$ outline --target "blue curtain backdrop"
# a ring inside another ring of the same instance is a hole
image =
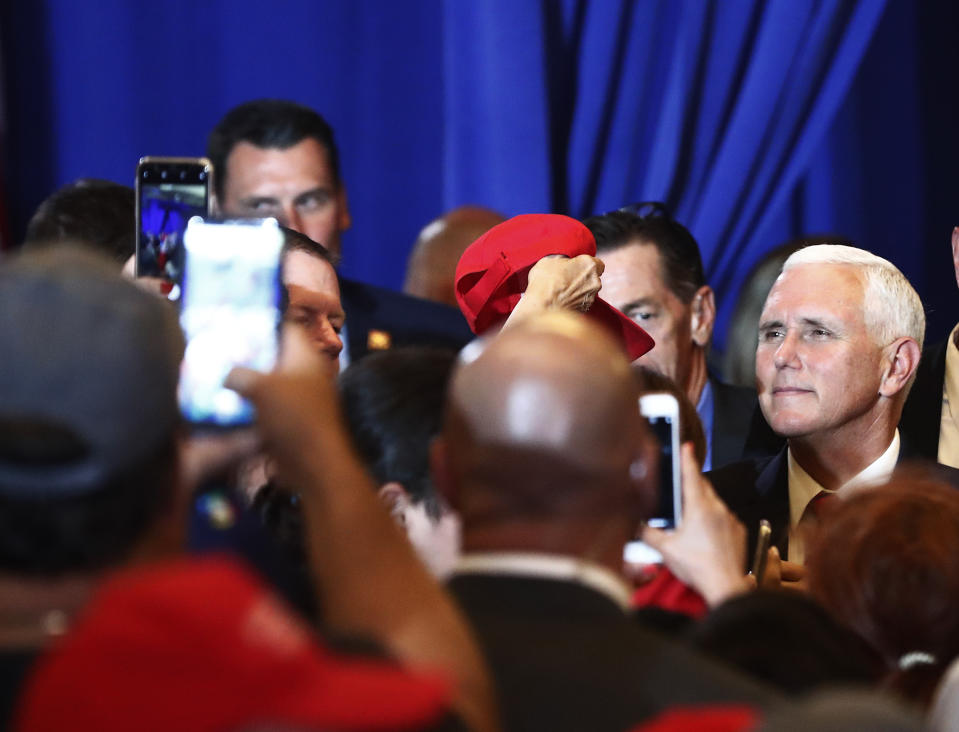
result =
[[[421,226],[449,207],[474,202],[506,212],[557,211],[580,217],[640,200],[663,199],[696,236],[720,300],[719,345],[741,281],[751,265],[776,244],[804,232],[841,232],[899,264],[931,304],[932,322],[943,329],[956,320],[955,284],[948,281],[948,231],[959,218],[951,166],[959,160],[947,114],[954,112],[956,12],[947,3],[874,0],[409,0],[278,0],[268,5],[248,0],[168,0],[164,2],[40,0],[5,4],[0,14],[7,124],[5,168],[13,230],[20,234],[32,208],[56,186],[85,175],[130,183],[140,155],[201,155],[209,129],[230,106],[254,97],[291,97],[321,111],[337,131],[355,226],[344,239],[346,275],[398,288],[411,244]]]

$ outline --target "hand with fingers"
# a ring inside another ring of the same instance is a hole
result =
[[[806,591],[808,587],[805,565],[787,561],[782,559],[777,548],[773,545],[768,552],[766,570],[761,583],[762,589],[788,589],[800,591]]]
[[[669,532],[646,526],[642,533],[642,540],[662,554],[665,563],[675,576],[701,594],[710,606],[715,606],[732,596],[752,589],[755,583],[743,573],[746,551],[746,530],[716,494],[708,480],[703,476],[696,461],[691,443],[683,443],[681,461],[683,505],[682,522],[676,530]]]
[[[561,309],[585,312],[591,307],[601,287],[600,277],[604,270],[604,263],[597,258],[584,254],[571,258],[560,256],[546,256],[529,270],[527,289],[507,320],[506,326],[512,325],[525,318],[547,310]]]

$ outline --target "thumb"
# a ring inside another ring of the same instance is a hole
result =
[[[224,386],[246,397],[250,396],[263,377],[261,373],[252,369],[240,366],[232,368],[224,382]]]
[[[641,541],[653,548],[662,553],[662,548],[669,538],[669,534],[661,529],[645,525],[641,533]]]

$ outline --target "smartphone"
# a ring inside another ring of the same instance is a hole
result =
[[[230,428],[251,424],[255,415],[252,406],[235,392],[222,385],[233,366],[241,365],[262,371],[271,370],[277,358],[282,296],[280,261],[284,237],[276,219],[211,222],[195,216],[188,221],[183,238],[185,256],[180,303],[180,324],[186,340],[186,349],[181,365],[178,395],[181,413],[195,427]]]
[[[162,278],[175,284],[169,299],[178,299],[184,259],[183,236],[187,222],[194,216],[207,217],[211,211],[212,164],[205,158],[187,158],[143,157],[138,164],[136,174],[136,202],[137,228],[136,251],[136,275]]]
[[[679,410],[678,400],[671,394],[664,392],[644,394],[639,401],[640,412],[646,419],[660,446],[659,475],[656,504],[653,514],[647,521],[648,526],[670,530],[680,525],[682,513],[682,492],[681,488]],[[627,543],[625,554],[626,561],[637,564],[653,564],[662,562],[662,557],[655,550],[639,541]]]

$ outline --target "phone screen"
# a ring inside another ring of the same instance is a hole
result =
[[[180,374],[179,399],[182,414],[190,423],[218,427],[231,427],[251,423],[254,415],[252,405],[222,384],[233,366],[240,365],[263,371],[271,369],[277,358],[281,291],[279,267],[283,236],[276,220],[211,223],[194,217],[189,223],[184,234],[185,256],[180,321],[187,343]]]
[[[166,162],[159,161],[140,163],[137,182],[139,221],[137,256],[137,275],[163,278],[178,284],[181,280],[184,261],[182,240],[187,222],[194,216],[207,216],[209,203],[209,166],[199,162]]]
[[[648,525],[658,528],[674,529],[675,525],[673,457],[672,435],[673,425],[672,417],[667,416],[651,416],[647,419],[652,431],[660,443],[661,448],[659,464],[659,480],[657,506],[654,516],[647,520]]]

